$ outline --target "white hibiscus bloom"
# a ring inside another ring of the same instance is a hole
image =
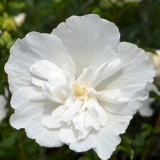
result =
[[[151,104],[156,100],[153,98],[150,98],[146,99],[143,103],[143,107],[138,110],[141,116],[143,116],[147,117],[152,116],[154,110],[151,108]],[[148,83],[146,87],[146,91],[149,92],[153,91],[154,92],[158,95],[160,96],[160,91],[159,93],[158,89],[155,84],[151,83]]]
[[[16,129],[25,128],[27,136],[33,139],[42,146],[49,147],[57,147],[67,143],[71,149],[78,152],[86,151],[93,148],[101,159],[108,159],[117,146],[121,141],[119,135],[124,133],[132,116],[142,104],[142,100],[146,99],[148,94],[145,90],[146,82],[152,82],[155,74],[153,67],[144,51],[135,45],[124,42],[119,42],[120,35],[117,27],[112,23],[93,14],[80,17],[76,16],[70,17],[65,23],[61,23],[51,34],[41,34],[36,32],[32,32],[26,35],[24,39],[18,39],[10,50],[10,57],[4,69],[8,75],[10,89],[12,93],[11,106],[15,109],[15,113],[11,116],[10,121],[11,125]]]
[[[5,96],[1,95],[0,96],[0,122],[2,122],[2,120],[6,117],[7,113],[8,110],[5,108],[7,103],[6,97],[8,97],[8,91],[5,87]]]
[[[153,65],[155,70],[156,70],[156,75],[155,82],[158,84],[160,84],[159,79],[160,81],[160,50],[156,50],[156,54],[150,52],[146,52],[149,57],[149,58]],[[150,107],[152,103],[153,103],[155,99],[153,98],[150,98],[146,99],[143,103],[143,107],[139,109],[139,112],[141,116],[150,116],[152,115],[154,110],[151,108]],[[146,87],[146,91],[149,92],[153,91],[158,95],[160,96],[160,92],[159,92],[157,87],[156,85],[152,83],[148,83]]]

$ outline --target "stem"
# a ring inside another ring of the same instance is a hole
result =
[[[160,111],[158,117],[158,118],[155,125],[154,129],[150,137],[149,142],[144,151],[142,155],[141,160],[146,160],[146,157],[152,144],[152,142],[156,133],[157,129],[160,125]]]
[[[15,145],[18,151],[19,155],[19,160],[25,160],[25,156],[24,152],[20,147],[18,141],[17,142],[16,140]]]

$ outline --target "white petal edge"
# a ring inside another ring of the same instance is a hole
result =
[[[14,92],[19,88],[27,86],[30,86],[30,82],[31,76],[30,67],[37,62],[42,60],[46,60],[51,62],[61,68],[61,67],[65,64],[70,72],[71,73],[75,76],[75,72],[76,72],[74,64],[69,54],[62,44],[62,41],[57,37],[53,35],[49,34],[41,34],[37,32],[30,32],[22,39],[17,39],[17,40],[11,48],[10,51],[10,56],[8,61],[5,65],[5,71],[8,75],[8,79],[10,91],[13,93]]]
[[[119,53],[118,47],[119,43],[119,40],[120,36],[119,31],[115,24],[112,23],[104,19],[102,19],[97,15],[93,14],[89,14],[89,15],[82,16],[80,17],[76,16],[72,16],[66,20],[67,21],[60,24],[59,24],[57,28],[55,28],[52,32],[52,34],[60,38],[63,42],[64,47],[65,47],[73,60],[75,64],[77,71],[77,77],[81,74],[84,68],[88,68],[92,63],[97,68],[102,64],[108,61],[115,59]]]
[[[37,143],[41,146],[50,147],[58,147],[63,145],[64,144],[60,142],[58,138],[58,130],[56,129],[48,129],[42,126],[41,124],[41,120],[50,115],[51,112],[57,107],[58,107],[58,104],[48,100],[44,100],[36,102],[31,101],[29,100],[30,94],[36,94],[40,92],[41,91],[39,88],[23,87],[19,89],[13,94],[11,101],[11,107],[15,109],[15,113],[10,117],[10,122],[11,126],[19,130],[19,129],[24,128],[28,137],[32,139],[35,139]]]
[[[105,160],[109,159],[113,152],[116,148],[116,146],[120,143],[121,139],[120,140],[119,134],[123,134],[128,126],[130,121],[133,116],[131,115],[121,116],[112,114],[108,112],[107,113],[109,119],[106,126],[104,127],[98,132],[94,130],[90,132],[86,139],[78,141],[79,142],[70,143],[69,148],[77,152],[84,152],[92,148],[93,148],[101,159]]]

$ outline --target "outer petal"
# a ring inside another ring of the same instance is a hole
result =
[[[112,23],[106,20],[100,18],[98,15],[90,14],[91,15],[86,15],[81,17],[75,16],[73,16],[67,19],[65,23],[61,23],[57,28],[53,30],[52,34],[53,34],[60,38],[63,42],[63,44],[68,51],[72,58],[75,63],[77,71],[77,76],[79,76],[82,72],[84,68],[88,68],[91,64],[95,64],[93,65],[98,68],[100,65],[108,61],[112,60],[116,58],[119,51],[118,52],[119,39],[120,35],[117,27]]]
[[[41,90],[38,88],[24,87],[19,89],[13,94],[11,101],[11,107],[15,109],[15,113],[11,116],[10,121],[11,125],[15,128],[18,129],[25,128],[26,133],[29,138],[35,139],[38,144],[42,146],[49,147],[57,147],[62,145],[58,138],[58,130],[56,129],[48,129],[42,126],[41,124],[41,120],[51,114],[54,109],[59,105],[51,101],[43,101],[45,100],[37,101],[29,101],[30,94],[31,95],[36,94]]]
[[[146,99],[143,103],[143,107],[138,110],[141,116],[146,116],[147,117],[152,115],[154,110],[151,108],[150,107],[152,102],[154,102],[154,98],[150,98]],[[149,91],[154,91],[156,94],[160,96],[160,93],[158,89],[154,83],[148,83],[146,87],[146,91],[151,92]]]
[[[10,57],[8,61],[5,66],[5,70],[8,75],[9,82],[10,86],[10,89],[12,93],[16,91],[19,87],[29,86],[29,84],[31,76],[30,70],[30,66],[37,62],[41,60],[47,60],[51,62],[52,62],[59,67],[62,67],[64,63],[65,64],[71,72],[75,74],[75,68],[73,63],[68,53],[64,47],[63,48],[62,42],[60,39],[53,35],[47,34],[41,34],[36,32],[32,32],[28,34],[27,34],[25,38],[20,40],[19,38],[12,47],[10,51]]]
[[[72,123],[69,125],[64,125],[61,129],[60,127],[59,134],[60,135],[58,135],[61,142],[63,142],[67,144],[69,144],[69,143],[77,141],[78,137],[78,134],[77,129],[76,131]]]
[[[105,160],[109,159],[112,153],[120,142],[121,141],[119,135],[120,134],[124,133],[128,125],[130,120],[132,117],[131,115],[123,116],[115,115],[108,112],[107,113],[109,119],[106,126],[100,129],[100,131],[98,131],[92,130],[90,134],[88,135],[86,139],[78,141],[79,142],[70,143],[70,149],[71,149],[77,152],[81,152],[86,151],[92,148],[96,151],[98,155],[101,159]]]
[[[124,66],[123,70],[121,70],[116,74],[109,78],[98,86],[96,89],[99,90],[103,89],[106,87],[111,90],[114,89],[120,89],[121,93],[120,97],[126,97],[130,99],[128,105],[122,110],[120,114],[124,115],[127,114],[134,114],[138,108],[139,108],[143,105],[142,104],[141,100],[145,100],[148,96],[146,92],[145,91],[145,87],[147,83],[148,82],[152,82],[155,75],[155,71],[151,63],[150,62],[148,57],[143,50],[132,44],[124,42],[122,42],[120,46],[120,56],[119,56]],[[133,106],[132,104],[137,104]]]

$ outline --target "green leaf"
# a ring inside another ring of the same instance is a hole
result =
[[[159,101],[160,101],[160,98],[158,94],[157,94],[153,91],[152,90],[149,94],[149,97],[153,98]]]
[[[150,124],[145,123],[145,124],[142,125],[142,131],[143,129],[141,136],[144,140],[145,139],[150,135],[153,130],[153,126]]]
[[[13,145],[15,141],[19,134],[19,133],[20,132],[16,131],[14,132],[7,137],[1,141],[1,145],[5,147],[9,147]]]
[[[134,156],[134,152],[131,146],[131,141],[127,138],[123,136],[121,136],[121,141],[122,145],[120,149],[121,150],[122,150],[126,152],[128,152],[129,155],[131,160],[133,160]]]

